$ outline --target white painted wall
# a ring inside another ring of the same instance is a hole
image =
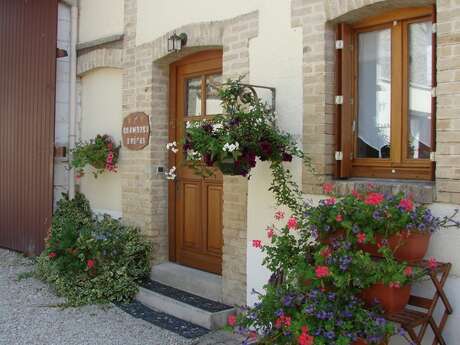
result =
[[[250,83],[275,87],[278,119],[281,127],[297,137],[301,146],[301,140],[303,117],[302,110],[303,98],[302,63],[303,59],[302,42],[302,28],[291,28],[291,19],[290,0],[279,0],[275,2],[262,1],[259,6],[259,35],[250,41]],[[249,181],[248,203],[247,286],[248,305],[256,302],[256,296],[251,293],[252,289],[260,291],[269,278],[269,273],[262,266],[263,258],[260,251],[252,247],[252,239],[268,240],[265,229],[273,219],[275,204],[272,194],[268,190],[272,180],[269,164],[258,162]],[[287,164],[294,174],[296,179],[300,184],[301,168],[301,162],[296,161]]]
[[[191,1],[187,0],[137,0],[138,14],[137,34],[136,41],[137,45],[151,41],[163,35],[168,32],[187,24],[200,22],[215,21],[231,18],[255,10],[265,3],[266,5],[271,4],[278,9],[278,1],[256,0],[238,0],[226,1],[204,0],[195,0]]]
[[[117,69],[107,68],[92,71],[81,78],[81,113],[80,126],[81,140],[85,141],[93,138],[98,134],[108,134],[112,136],[118,144],[121,142],[122,108],[122,71]],[[110,214],[115,217],[121,217],[121,175],[118,173],[112,173],[106,172],[96,179],[89,173],[80,179],[80,191],[85,194],[95,212]]]
[[[79,43],[91,41],[101,38],[117,34],[122,34],[124,30],[124,0],[80,0],[79,37]],[[153,3],[156,1],[150,1]]]
[[[70,58],[66,57],[57,59],[56,66],[56,105],[55,114],[55,145],[68,147],[69,111],[70,83]],[[71,30],[70,7],[67,6],[60,2],[58,6],[58,26],[57,47],[69,51],[70,47],[70,34]],[[63,194],[68,191],[68,179],[67,158],[56,158],[54,166],[54,206]]]

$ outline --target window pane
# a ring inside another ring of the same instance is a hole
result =
[[[223,110],[221,104],[221,100],[218,93],[220,87],[222,83],[222,74],[214,74],[216,75],[211,75],[206,78],[206,111],[207,115],[211,115],[222,114]]]
[[[186,116],[201,116],[201,98],[202,100],[201,91],[201,77],[197,78],[192,78],[187,80],[186,85],[187,105]]]
[[[432,76],[432,27],[431,22],[420,22],[409,25],[408,33],[409,37],[409,115],[408,156],[415,159],[422,158],[427,159],[430,157],[431,145],[431,98]]]
[[[362,33],[359,34],[358,39],[359,48],[358,67],[359,78],[358,79],[358,132],[357,155],[361,158],[390,158],[390,150],[391,100],[391,29],[382,30]]]

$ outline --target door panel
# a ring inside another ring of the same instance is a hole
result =
[[[222,174],[216,168],[214,176],[203,178],[187,165],[185,154],[179,144],[179,152],[170,157],[170,162],[177,167],[176,180],[171,182],[169,187],[170,195],[169,203],[170,207],[170,248],[171,252],[170,259],[184,265],[220,274],[222,270]],[[216,102],[217,93],[212,85],[221,80],[222,68],[222,51],[215,50],[195,54],[171,65],[171,106],[170,139],[179,143],[183,142],[186,121],[199,121],[214,115],[219,108]]]
[[[28,1],[24,0],[0,0],[0,246],[31,254],[38,254],[44,249],[44,239],[51,224],[53,189],[53,167],[56,55],[57,33],[57,14],[58,4],[57,0]]]

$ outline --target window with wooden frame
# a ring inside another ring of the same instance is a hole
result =
[[[364,177],[427,180],[434,179],[435,125],[436,47],[435,37],[435,10],[431,8],[410,8],[396,10],[377,17],[373,17],[354,24],[338,24],[336,45],[337,55],[337,146],[335,156],[337,163],[337,178]]]

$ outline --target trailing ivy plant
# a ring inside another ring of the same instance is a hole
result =
[[[130,301],[138,291],[138,285],[149,273],[151,243],[146,242],[137,229],[123,225],[120,221],[107,216],[99,218],[92,214],[88,200],[81,194],[77,194],[75,198],[71,200],[66,197],[59,201],[57,210],[53,218],[52,226],[46,241],[46,248],[38,259],[37,266],[37,275],[54,287],[57,293],[67,299],[67,305],[72,306],[98,303],[123,302]]]
[[[117,172],[117,166],[120,148],[109,135],[97,135],[95,138],[88,141],[81,141],[76,144],[76,148],[71,151],[72,157],[71,166],[77,170],[77,177],[83,176],[85,172],[85,168],[90,165],[93,169],[93,175],[97,178],[98,176],[106,171],[111,172]]]

